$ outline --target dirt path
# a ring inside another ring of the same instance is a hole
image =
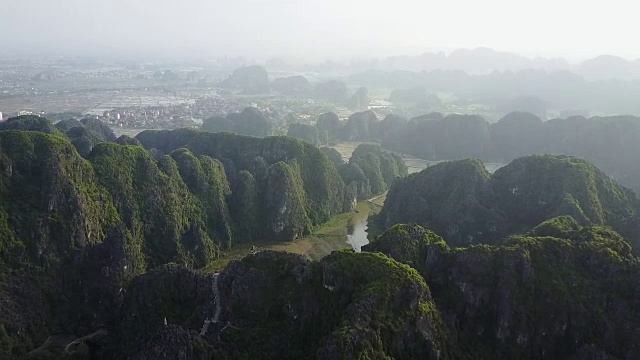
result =
[[[200,335],[204,336],[208,330],[210,323],[218,323],[221,311],[221,305],[219,289],[218,285],[219,273],[214,273],[213,278],[212,291],[214,292],[215,306],[214,315],[212,319],[206,319],[201,330]]]

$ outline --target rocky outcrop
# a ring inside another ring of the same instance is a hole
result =
[[[506,163],[523,156],[538,154],[561,154],[575,156],[591,162],[615,180],[637,192],[640,192],[640,170],[635,164],[639,162],[640,144],[636,139],[640,136],[640,122],[637,117],[627,116],[593,117],[573,116],[561,119],[554,119],[543,122],[540,117],[524,112],[514,112],[506,115],[496,123],[489,124],[485,119],[476,115],[449,115],[445,117],[426,115],[412,119],[404,124],[398,123],[394,129],[396,136],[386,137],[382,143],[385,148],[413,155],[422,159],[451,161],[467,158],[476,158],[489,162]]]
[[[126,145],[141,146],[141,144],[137,139],[129,137],[128,135],[122,135],[118,138],[117,138],[115,142],[121,145]]]
[[[320,138],[318,128],[314,126],[306,124],[294,123],[289,126],[287,136],[297,138],[308,142],[314,145],[320,145]]]
[[[231,264],[221,276],[221,289],[224,302],[222,319],[234,325],[221,333],[221,342],[237,357],[293,358],[314,356],[323,359],[348,358],[381,358],[390,357],[402,359],[417,358],[433,359],[444,358],[448,350],[443,327],[425,284],[413,270],[381,255],[344,252],[337,252],[315,264],[299,256],[281,253],[263,252]],[[260,334],[270,334],[266,339]],[[236,338],[236,343],[226,342]],[[258,343],[251,340],[261,338]]]
[[[341,154],[334,148],[330,147],[321,147],[320,149],[334,164],[337,168],[338,168],[344,164],[344,161]]]
[[[297,163],[295,161],[291,163],[279,162],[270,166],[267,171],[266,203],[267,205],[266,211],[268,228],[267,232],[270,238],[280,241],[290,241],[309,233],[311,229],[311,222],[304,207],[305,201],[305,192]]]
[[[478,246],[462,249],[449,249],[437,235],[419,226],[397,225],[363,249],[369,251],[381,251],[400,261],[411,264],[418,269],[432,290],[436,304],[447,324],[455,332],[463,356],[501,358],[576,358],[631,359],[637,357],[640,352],[637,342],[640,336],[634,325],[640,320],[640,314],[636,310],[640,285],[636,278],[640,270],[637,259],[632,256],[629,244],[620,236],[607,229],[595,227],[581,228],[569,233],[567,238],[537,237],[520,236],[512,238],[506,246]]]
[[[202,127],[203,130],[211,132],[232,132],[237,134],[244,135],[263,137],[270,135],[272,127],[271,123],[259,110],[252,107],[248,107],[239,113],[229,113],[226,118],[218,116],[214,116],[204,120]]]
[[[360,144],[354,151],[348,163],[344,164],[339,167],[340,174],[347,185],[352,185],[357,191],[357,195],[358,199],[363,200],[368,199],[376,195],[384,193],[396,179],[406,177],[408,173],[407,167],[402,159],[397,155],[383,150],[380,146],[371,144]]]
[[[325,359],[346,358],[414,358],[437,359],[446,358],[450,348],[446,329],[436,309],[426,284],[414,270],[379,254],[336,252],[316,264],[298,255],[274,252],[261,252],[231,263],[220,275],[201,275],[178,266],[164,266],[137,278],[127,288],[119,319],[108,326],[110,336],[95,344],[94,357],[98,359],[125,359],[179,358],[190,359],[210,356],[223,359],[246,358],[304,358],[313,357]],[[210,322],[205,335],[200,335],[200,328],[205,320],[212,319],[219,305],[220,311],[217,322]],[[211,287],[211,281],[217,281],[217,294]]]
[[[308,95],[311,90],[311,86],[308,80],[304,76],[298,75],[291,76],[282,78],[276,78],[273,84],[273,89],[283,94],[296,96],[303,95]]]
[[[240,89],[247,94],[257,94],[269,92],[269,83],[267,71],[263,67],[255,65],[251,66],[248,66],[237,69],[222,83],[222,86],[227,88]]]
[[[345,130],[344,134],[347,140],[366,140],[376,136],[374,133],[379,120],[373,111],[369,110],[352,114],[347,121],[344,130]]]
[[[343,133],[343,125],[341,121],[335,113],[331,112],[327,112],[320,115],[317,120],[316,125],[319,131],[319,135],[322,143],[327,143],[331,140],[343,138],[342,131]]]
[[[7,119],[9,120],[0,123],[0,131],[13,130],[20,130],[35,131],[54,135],[63,136],[63,132],[54,126],[51,122],[44,118],[34,115],[26,115]]]
[[[203,210],[203,185],[191,179],[198,176],[198,166],[188,169],[187,160],[180,163],[180,167],[175,159],[169,156],[164,156],[157,162],[141,147],[123,146],[112,143],[101,143],[92,152],[89,158],[97,174],[97,182],[107,190],[125,226],[131,234],[129,242],[130,250],[131,271],[143,272],[146,264],[155,266],[174,261],[191,266],[199,267],[203,266],[216,256],[216,247],[228,242],[228,222],[221,218],[225,214]],[[225,189],[220,189],[215,174],[211,173],[210,178],[198,179],[207,183],[212,192],[220,191],[224,193]],[[216,239],[216,234],[224,235]],[[216,202],[214,206],[223,206]],[[192,185],[191,190],[187,182]]]

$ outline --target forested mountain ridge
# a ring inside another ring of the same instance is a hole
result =
[[[264,192],[260,187],[269,183],[269,179],[278,174],[268,169],[281,162],[278,168],[289,167],[292,171],[285,171],[285,175],[292,178],[288,180],[290,185],[299,188],[296,192],[304,191],[306,194],[303,207],[313,225],[327,220],[333,215],[343,212],[344,196],[344,185],[334,165],[317,147],[305,142],[285,137],[274,137],[260,138],[241,136],[228,133],[209,133],[192,130],[183,129],[172,131],[144,131],[136,137],[146,149],[155,149],[163,153],[169,153],[179,148],[187,148],[195,154],[209,156],[223,162],[228,177],[232,183],[239,172],[248,171],[259,186],[259,191]]]
[[[481,117],[466,115],[449,115],[445,117],[439,114],[433,114],[408,120],[399,120],[395,118],[386,118],[379,123],[378,127],[392,130],[374,132],[372,138],[378,138],[384,147],[391,150],[409,154],[425,160],[457,160],[465,158],[477,158],[487,162],[507,163],[519,157],[536,154],[552,154],[576,156],[591,162],[617,181],[637,192],[640,191],[640,173],[637,166],[640,152],[640,118],[631,116],[593,117],[588,119],[578,116],[565,119],[555,119],[543,122],[540,118],[528,113],[510,113],[496,123],[490,124]]]
[[[347,186],[348,191],[356,193],[358,199],[364,200],[387,191],[393,182],[408,175],[407,167],[403,159],[397,155],[382,149],[379,145],[367,144],[360,144],[353,152],[351,157],[348,162],[343,164],[338,167],[339,172]]]
[[[479,115],[468,115],[432,113],[410,119],[391,114],[380,120],[371,110],[353,114],[345,121],[340,121],[334,113],[323,114],[318,119],[317,125],[318,131],[334,141],[351,140],[379,142],[385,149],[414,156],[428,161],[457,160],[468,158],[476,158],[486,162],[506,163],[523,156],[538,154],[551,154],[577,156],[591,162],[617,181],[640,193],[640,171],[636,165],[640,160],[640,141],[640,118],[633,116],[618,116],[585,118],[580,116],[544,121],[531,113],[517,112],[509,113],[492,125]]]
[[[96,144],[86,158],[81,157],[72,143],[45,120],[36,118],[28,127],[52,130],[53,135],[38,131],[8,130],[0,132],[0,294],[3,300],[0,305],[0,358],[24,357],[51,334],[85,334],[98,329],[117,315],[111,307],[119,307],[123,290],[131,280],[155,267],[174,262],[189,267],[198,268],[206,265],[233,244],[256,239],[293,239],[309,232],[312,227],[352,205],[352,201],[345,202],[342,181],[334,164],[318,149],[302,142],[286,138],[272,138],[273,143],[262,146],[275,162],[269,166],[263,158],[247,159],[257,177],[242,169],[235,171],[228,159],[221,161],[205,155],[197,155],[182,147],[165,154],[150,152],[140,146],[103,142]],[[224,141],[223,148],[238,146],[250,151],[257,138],[239,137]]]
[[[479,160],[464,160],[440,163],[399,181],[391,187],[384,206],[377,219],[384,228],[400,223],[417,223],[428,227],[441,234],[451,246],[463,246],[480,243],[495,244],[509,234],[528,231],[541,222],[554,217],[564,215],[573,216],[581,225],[603,225],[610,226],[629,238],[636,248],[640,250],[639,222],[640,202],[634,192],[621,186],[592,165],[580,159],[564,156],[536,155],[518,159],[490,175]]]

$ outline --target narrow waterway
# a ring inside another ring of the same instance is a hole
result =
[[[358,202],[356,213],[346,227],[346,241],[356,252],[360,252],[362,247],[369,243],[367,230],[368,224],[368,216],[373,210],[372,206],[376,206],[375,204],[382,206],[387,193],[370,200]],[[437,163],[418,159],[411,159],[410,161],[406,161],[409,168],[410,173],[418,172]],[[500,163],[485,163],[485,166],[490,173],[494,173],[498,169],[505,165]]]
[[[369,243],[367,230],[368,221],[367,221],[369,214],[373,211],[368,201],[360,201],[358,204],[355,215],[347,225],[347,242],[355,251],[360,252],[362,247],[363,246]]]

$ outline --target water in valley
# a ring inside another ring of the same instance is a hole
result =
[[[348,222],[346,230],[347,230],[347,242],[355,251],[359,252],[361,251],[361,247],[369,243],[367,236],[368,216],[373,211],[371,206],[368,201],[360,201],[357,206],[356,213],[352,219]]]
[[[372,207],[379,205],[383,205],[386,194],[379,197],[365,201],[358,202],[356,213],[346,226],[346,241],[355,251],[360,252],[362,247],[369,243],[368,235],[367,231],[369,214],[374,211]],[[410,173],[418,172],[437,163],[418,159],[405,159]],[[500,163],[484,163],[487,169],[491,174],[506,164]]]

